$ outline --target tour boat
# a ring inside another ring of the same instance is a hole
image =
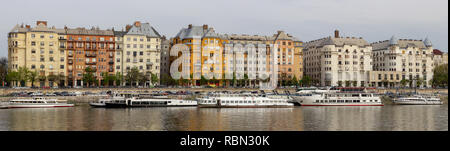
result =
[[[411,96],[408,96],[400,97],[396,99],[393,100],[394,104],[403,105],[442,105],[443,103],[440,98],[431,96],[415,95]]]
[[[197,101],[187,100],[175,99],[171,99],[167,97],[163,96],[144,97],[135,96],[131,97],[130,97],[123,100],[116,100],[110,101],[105,103],[105,107],[115,108],[134,107],[182,107],[193,106],[197,106]]]
[[[376,96],[372,93],[365,92],[365,88],[331,88],[327,90],[314,90],[306,92],[298,92],[292,96],[296,102],[302,106],[384,106],[380,98],[381,97]]]
[[[289,102],[288,103],[289,99],[283,98],[276,98],[268,97],[265,95],[260,95],[238,94],[211,94],[213,95],[209,95],[199,98],[197,98],[198,104],[199,107],[210,108],[258,108],[281,107],[293,107],[294,105],[295,104]]]
[[[7,105],[8,108],[42,108],[61,107],[72,107],[75,105],[66,103],[68,101],[64,100],[50,99],[42,97],[32,97],[34,98],[26,99],[14,99],[9,101]]]
[[[96,107],[106,107],[106,103],[109,102],[114,101],[118,101],[125,100],[125,96],[123,94],[116,93],[112,94],[113,95],[106,97],[108,98],[102,98],[96,101],[88,103],[91,105],[89,106]]]

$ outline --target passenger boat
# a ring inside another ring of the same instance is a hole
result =
[[[124,94],[114,93],[112,94],[106,98],[102,98],[96,101],[88,103],[91,105],[89,106],[96,107],[106,107],[106,103],[109,102],[114,101],[118,101],[125,100],[125,96]]]
[[[75,105],[66,103],[68,101],[64,100],[50,99],[42,97],[32,97],[34,98],[26,99],[14,99],[9,101],[7,105],[8,108],[42,108],[61,107],[72,107]]]
[[[302,106],[384,106],[380,98],[381,97],[376,96],[372,93],[368,93],[365,88],[339,88],[333,87],[327,90],[316,90],[305,92],[298,92],[292,96],[296,102]]]
[[[147,97],[141,97],[135,96],[127,98],[123,100],[116,100],[110,101],[105,103],[105,107],[115,108],[134,107],[180,107],[197,106],[197,101],[187,100],[175,99],[171,99],[167,97],[162,96],[158,96],[146,98]]]
[[[265,95],[261,95],[239,94],[224,94],[218,93],[220,94],[215,94],[209,95],[199,98],[197,98],[198,104],[199,107],[208,108],[258,108],[281,107],[293,107],[294,105],[295,104],[289,102],[288,103],[289,99],[281,98],[274,98],[268,97]]]
[[[403,105],[442,105],[443,103],[440,98],[432,96],[418,95],[414,95],[412,96],[408,96],[400,97],[396,99],[393,100],[394,104]]]

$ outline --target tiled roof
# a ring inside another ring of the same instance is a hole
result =
[[[159,38],[162,36],[149,24],[151,23],[143,23],[139,26],[133,25],[131,29],[125,34],[128,35],[144,35],[148,37],[155,37]]]

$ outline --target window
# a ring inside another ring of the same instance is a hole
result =
[[[60,65],[60,69],[64,69],[64,65]]]

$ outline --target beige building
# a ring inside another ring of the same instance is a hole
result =
[[[147,86],[152,84],[150,81],[151,77],[151,73],[156,75],[160,80],[160,64],[161,42],[161,37],[159,33],[148,23],[142,23],[138,21],[131,26],[127,26],[126,32],[123,36],[123,48],[122,57],[120,61],[122,62],[121,69],[124,68],[123,71],[124,75],[133,68],[137,68],[146,75],[148,80],[144,83],[134,83],[137,85],[141,85],[145,84]]]
[[[371,58],[372,47],[368,42],[361,38],[349,37],[339,37],[339,31],[335,30],[335,37],[328,37],[312,41],[305,43],[303,51],[304,59],[304,74],[311,77],[317,86],[360,86],[364,87],[369,85],[370,71],[372,71]]]
[[[433,78],[433,73],[432,71],[434,66],[432,58],[433,50],[431,42],[429,39],[422,40],[402,39],[398,39],[394,36],[389,40],[387,40],[374,43],[371,44],[373,48],[372,56],[373,58],[373,71],[385,71],[381,73],[374,72],[376,77],[380,75],[383,76],[376,79],[381,79],[386,80],[382,82],[380,81],[373,81],[372,84],[379,87],[383,86],[392,87],[400,87],[401,85],[400,81],[404,79],[411,81],[406,85],[411,86],[415,86],[417,79],[423,79],[423,85],[421,86],[431,87],[431,83],[429,81]]]
[[[20,67],[26,67],[32,71],[37,71],[40,77],[46,76],[51,78],[38,78],[33,85],[36,86],[49,86],[64,85],[66,82],[65,78],[62,78],[56,82],[55,76],[66,76],[66,68],[65,49],[63,48],[64,44],[60,45],[60,38],[58,34],[62,34],[61,37],[65,33],[65,29],[57,29],[54,27],[47,27],[47,21],[37,21],[36,26],[32,28],[28,25],[24,26],[17,25],[10,31],[8,40],[9,52],[8,51],[9,69],[16,70]],[[32,86],[31,82],[27,82],[25,86]]]

